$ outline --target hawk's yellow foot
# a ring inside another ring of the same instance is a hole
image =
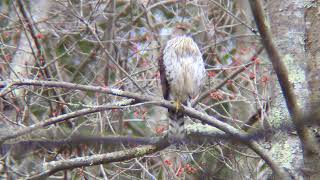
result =
[[[176,113],[183,109],[183,107],[181,101],[177,100],[173,102],[175,103],[174,104],[176,108]]]

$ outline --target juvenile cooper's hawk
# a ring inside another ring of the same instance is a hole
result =
[[[159,60],[159,66],[163,95],[166,100],[175,101],[177,108],[176,110],[169,110],[169,129],[168,133],[169,141],[173,142],[178,141],[182,141],[185,135],[184,122],[184,115],[179,109],[182,103],[185,105],[190,104],[191,98],[199,94],[205,82],[206,72],[204,64],[201,53],[197,45],[192,38],[179,34],[167,42],[165,47],[161,53]]]

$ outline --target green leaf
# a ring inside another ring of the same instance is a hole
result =
[[[160,180],[164,179],[163,174],[163,168],[161,167],[159,172],[157,176],[157,179]]]
[[[229,53],[225,54],[222,58],[224,62],[230,58],[232,56],[230,55],[232,54]]]
[[[90,52],[94,46],[91,42],[83,40],[84,41],[81,41],[78,43],[81,50],[82,51],[85,53],[90,53]]]

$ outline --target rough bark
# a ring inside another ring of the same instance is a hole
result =
[[[277,49],[282,54],[282,58],[288,70],[289,80],[293,88],[296,95],[297,101],[302,111],[306,111],[308,104],[307,98],[310,91],[308,88],[306,75],[307,71],[305,58],[304,47],[305,24],[304,17],[304,1],[300,0],[296,1],[283,1],[271,0],[268,4],[267,9],[270,20],[270,25]],[[297,179],[305,178],[304,163],[307,157],[299,139],[294,133],[290,133],[290,129],[285,131],[289,131],[289,133],[278,133],[273,139],[271,143],[272,147],[271,151],[274,157],[281,163],[283,167],[287,168],[292,175]],[[291,124],[289,113],[287,110],[284,98],[281,94],[280,88],[276,83],[275,85],[274,92],[275,96],[269,117],[274,127],[279,127],[284,124]],[[308,131],[307,133],[308,137],[310,135]]]
[[[320,31],[319,26],[320,28],[319,5],[319,0],[311,2],[307,2],[310,4],[305,4],[305,34],[306,38],[305,41],[305,45],[307,69],[306,73],[307,77],[308,87],[310,93],[309,98],[308,110],[312,111],[316,108],[318,108],[320,97],[320,64],[319,60],[320,54],[319,50],[320,36]],[[320,159],[319,154],[305,154],[304,159],[304,169],[305,177],[311,179],[318,179],[320,176]],[[319,134],[319,126],[315,124],[311,125],[312,130],[316,131],[317,134]],[[312,120],[311,118],[306,120]]]

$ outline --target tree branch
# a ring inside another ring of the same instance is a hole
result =
[[[39,67],[40,67],[40,71],[44,77],[45,77],[50,79],[51,77],[50,73],[49,73],[47,68],[43,68],[45,64],[45,57],[41,51],[42,47],[37,37],[36,36],[36,32],[33,26],[31,21],[28,17],[27,12],[26,12],[24,3],[20,0],[16,0],[18,6],[21,13],[22,14],[27,26],[31,36],[34,42],[37,52],[37,54],[34,54],[34,56]],[[23,24],[23,20],[21,23]],[[42,60],[39,59],[43,58],[42,59]],[[32,46],[31,44],[30,46]],[[27,34],[26,35],[27,37]]]
[[[49,177],[51,175],[59,171],[68,169],[72,169],[77,167],[88,166],[103,164],[114,162],[118,162],[132,159],[133,158],[140,157],[157,152],[169,146],[169,142],[165,139],[161,139],[154,145],[149,145],[128,149],[121,151],[114,152],[102,154],[73,158],[73,159],[54,161],[48,162],[44,164],[44,168],[45,170],[41,173],[32,177],[28,178],[28,179],[32,180],[41,179],[45,179]]]
[[[126,101],[115,104],[109,104],[95,107],[82,109],[80,110],[54,117],[48,119],[24,128],[19,130],[17,130],[11,134],[4,136],[0,137],[0,144],[1,144],[7,140],[15,138],[24,135],[28,134],[34,131],[38,130],[43,127],[46,127],[50,125],[69,120],[70,119],[77,117],[82,116],[93,113],[98,112],[104,111],[110,109],[116,109],[123,108],[120,106],[124,106],[132,103],[133,101],[132,99]]]

